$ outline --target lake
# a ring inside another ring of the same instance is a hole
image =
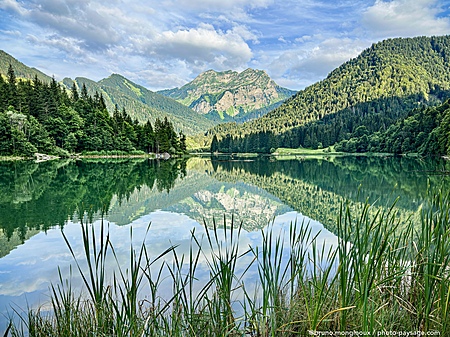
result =
[[[342,204],[358,207],[368,201],[373,212],[391,207],[395,201],[395,211],[399,218],[419,217],[420,209],[429,202],[428,190],[440,187],[450,189],[450,176],[442,173],[450,171],[450,164],[443,160],[422,160],[411,158],[383,157],[338,157],[277,159],[270,157],[242,158],[215,157],[162,161],[144,159],[90,160],[63,160],[38,163],[31,162],[0,162],[0,332],[5,329],[8,317],[15,311],[21,313],[30,308],[41,307],[44,311],[49,299],[49,286],[59,281],[59,270],[65,279],[71,277],[74,285],[82,284],[71,254],[63,238],[62,231],[79,259],[83,256],[81,224],[94,226],[97,230],[102,224],[109,224],[109,232],[119,260],[125,260],[129,253],[130,242],[137,246],[146,236],[145,243],[151,255],[157,256],[170,246],[176,246],[179,254],[188,253],[192,243],[192,232],[200,236],[215,225],[243,224],[239,245],[244,249],[257,246],[261,241],[261,231],[271,230],[281,234],[293,222],[308,224],[324,245],[337,245],[336,222]],[[199,268],[199,278],[207,276],[207,272]],[[245,269],[245,260],[240,268]]]

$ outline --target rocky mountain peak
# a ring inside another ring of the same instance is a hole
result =
[[[265,71],[249,68],[241,72],[231,70],[220,72],[209,70],[199,75],[194,80],[180,88],[170,90],[166,90],[161,93],[175,99],[180,102],[188,106],[200,114],[211,115],[217,115],[221,118],[230,117],[241,116],[253,111],[264,108],[283,101],[295,92],[280,87],[271,79]]]

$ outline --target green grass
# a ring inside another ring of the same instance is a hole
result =
[[[103,156],[107,157],[108,156],[148,156],[144,151],[139,150],[135,150],[127,152],[127,151],[116,150],[108,151],[103,150],[99,151],[86,151],[82,153],[82,157],[88,157]]]
[[[27,158],[19,156],[0,156],[0,161],[11,161],[26,160],[30,158]]]
[[[286,155],[331,155],[331,154],[335,155],[339,154],[340,155],[344,154],[340,152],[335,152],[333,148],[331,146],[330,148],[320,149],[297,148],[278,148],[274,154],[275,155],[285,156]]]
[[[262,246],[241,250],[239,244],[242,226],[225,220],[219,227],[214,221],[212,231],[205,228],[206,234],[191,233],[191,244],[188,254],[179,255],[175,247],[170,247],[156,256],[149,256],[144,239],[139,247],[130,246],[129,265],[123,270],[110,240],[108,228],[102,224],[100,236],[95,233],[92,226],[81,224],[87,270],[82,268],[68,241],[67,246],[74,259],[77,271],[84,281],[84,290],[81,294],[71,287],[70,280],[60,275],[59,283],[51,287],[51,314],[31,309],[19,325],[13,325],[8,333],[12,336],[24,336],[28,330],[31,336],[308,336],[310,331],[360,331],[374,334],[383,331],[437,331],[443,336],[450,335],[450,195],[438,191],[431,197],[432,203],[423,209],[420,224],[411,220],[406,228],[402,228],[393,207],[372,214],[369,202],[355,208],[343,203],[337,222],[340,241],[339,247],[322,246],[313,235],[307,223],[292,223],[287,233],[277,233],[269,229],[262,233]],[[105,260],[111,255],[117,263],[112,279],[105,276]],[[209,279],[201,281],[197,276],[200,261],[205,261],[209,271]],[[249,270],[256,271],[256,288],[250,289],[245,277]],[[171,295],[167,298],[159,297],[162,289],[168,282],[172,285]],[[250,261],[243,270],[236,267],[243,258]]]
[[[315,156],[317,157],[332,156],[383,156],[383,157],[387,156],[391,156],[394,154],[384,153],[373,153],[369,152],[361,153],[356,153],[338,152],[334,150],[334,146],[320,149],[300,148],[279,148],[272,154],[274,155],[283,157],[282,159],[286,159],[285,157],[293,158],[297,158],[300,156],[308,156],[308,158]]]

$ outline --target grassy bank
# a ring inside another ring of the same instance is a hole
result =
[[[60,282],[52,286],[51,313],[31,309],[20,324],[12,326],[6,335],[24,336],[28,330],[31,336],[311,336],[312,332],[355,331],[375,336],[380,332],[405,331],[422,331],[448,336],[450,332],[450,196],[437,193],[431,197],[433,203],[423,209],[420,223],[409,222],[408,226],[400,231],[394,207],[371,215],[369,203],[355,210],[344,204],[337,219],[340,246],[331,248],[318,243],[307,223],[292,224],[287,232],[288,242],[272,231],[262,231],[262,245],[241,250],[239,239],[242,227],[224,223],[202,234],[192,233],[190,249],[184,256],[177,253],[176,247],[170,247],[157,256],[149,256],[144,241],[140,247],[130,246],[128,267],[122,267],[111,243],[106,225],[101,227],[101,233],[95,233],[92,226],[82,225],[82,233],[86,264],[77,257],[66,238],[66,242],[84,282],[85,289],[82,295],[60,274]],[[109,256],[116,260],[117,266],[112,277],[106,276],[106,261]],[[201,281],[197,274],[200,263],[206,264],[209,271],[209,279]],[[252,270],[256,280],[256,287],[250,286],[246,277]],[[171,295],[162,299],[161,294],[166,288],[170,283]],[[241,260],[249,261],[246,268],[237,268]]]
[[[298,148],[292,149],[294,148],[278,148],[272,155],[285,156],[318,156],[322,157],[325,156],[370,156],[368,157],[374,156],[381,157],[392,156],[395,154],[389,153],[377,153],[371,152],[357,153],[341,152],[335,151],[334,146],[321,149]]]
[[[0,161],[12,161],[25,160],[28,158],[17,156],[0,156]]]

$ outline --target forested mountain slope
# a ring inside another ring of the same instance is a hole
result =
[[[30,68],[7,53],[0,49],[0,74],[6,75],[8,71],[10,65],[14,68],[15,76],[18,78],[32,80],[37,76],[38,80],[48,83],[53,79],[51,77],[34,68]]]
[[[450,101],[448,100],[444,103],[436,107],[423,107],[413,110],[404,118],[399,119],[385,130],[375,132],[370,134],[365,126],[361,126],[356,129],[349,140],[343,140],[334,146],[337,151],[357,153],[370,152],[379,152],[400,154],[417,153],[424,156],[429,155],[439,156],[450,155]]]
[[[386,129],[397,120],[404,117],[413,109],[423,105],[436,105],[443,102],[449,96],[450,82],[450,36],[435,37],[399,38],[386,40],[375,44],[361,53],[358,57],[347,62],[330,73],[327,78],[299,92],[281,106],[261,118],[245,123],[241,126],[231,123],[220,125],[209,131],[211,135],[216,135],[219,140],[227,135],[234,145],[233,151],[243,151],[246,146],[243,136],[251,134],[254,136],[269,132],[275,137],[271,145],[290,147],[304,146],[309,147],[328,146],[344,139],[350,139],[358,126],[365,126],[370,133]],[[268,144],[259,144],[260,149]]]
[[[162,119],[166,117],[171,120],[177,130],[180,130],[187,134],[193,134],[203,132],[214,125],[214,123],[185,106],[170,98],[162,96],[134,83],[119,74],[114,74],[97,82],[84,78],[78,77],[74,81],[67,78],[62,81],[67,88],[71,88],[74,82],[79,89],[85,84],[89,94],[93,95],[97,92],[102,95],[109,111],[113,111],[116,103],[120,109],[125,108],[132,119],[136,119],[141,122],[146,122],[148,119],[153,124],[157,118]]]

